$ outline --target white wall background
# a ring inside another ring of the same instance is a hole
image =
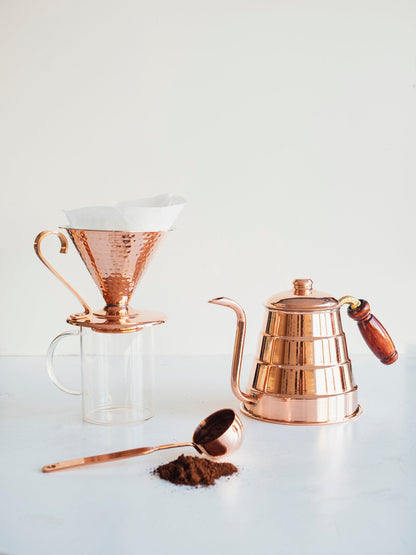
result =
[[[415,217],[414,202],[416,126],[416,2],[401,0],[210,0],[0,0],[0,6],[1,262],[0,354],[43,354],[51,338],[66,327],[66,315],[79,309],[76,299],[38,262],[33,250],[33,239],[40,230],[54,228],[65,222],[61,210],[96,203],[107,203],[166,192],[185,195],[189,203],[134,296],[133,306],[163,310],[169,315],[169,324],[159,329],[158,346],[161,353],[231,353],[235,316],[226,309],[206,304],[209,298],[227,294],[244,304],[248,315],[248,352],[254,352],[263,316],[262,302],[275,293],[289,288],[292,278],[311,276],[318,288],[339,297],[348,293],[367,299],[402,351],[415,351]],[[53,238],[45,251],[63,274],[95,308],[103,304],[77,254],[61,255]],[[343,316],[351,353],[367,352],[354,323]]]

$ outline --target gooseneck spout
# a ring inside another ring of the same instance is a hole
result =
[[[240,387],[240,379],[242,358],[244,346],[246,326],[246,317],[243,308],[235,301],[226,297],[218,297],[207,302],[227,307],[229,307],[235,311],[237,318],[237,323],[233,357],[232,365],[231,384],[232,390],[235,396],[245,404],[256,405],[257,401],[257,397],[254,394],[250,395],[243,392]]]

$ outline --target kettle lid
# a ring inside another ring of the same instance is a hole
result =
[[[265,306],[270,310],[306,311],[331,309],[339,305],[338,300],[326,293],[318,291],[313,289],[313,281],[310,279],[295,279],[293,282],[293,290],[280,293],[273,296],[266,302]]]

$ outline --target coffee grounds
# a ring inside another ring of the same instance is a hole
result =
[[[206,487],[214,484],[215,480],[224,476],[230,476],[238,470],[232,463],[219,463],[201,457],[180,455],[177,459],[161,466],[154,470],[154,474],[157,474],[161,478],[177,485],[188,485],[197,487],[199,486]]]

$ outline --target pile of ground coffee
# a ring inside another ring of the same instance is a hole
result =
[[[163,479],[179,485],[201,486],[206,487],[214,484],[215,480],[224,476],[229,476],[238,471],[232,463],[220,463],[196,456],[190,456],[180,455],[177,459],[157,468],[154,473]]]

